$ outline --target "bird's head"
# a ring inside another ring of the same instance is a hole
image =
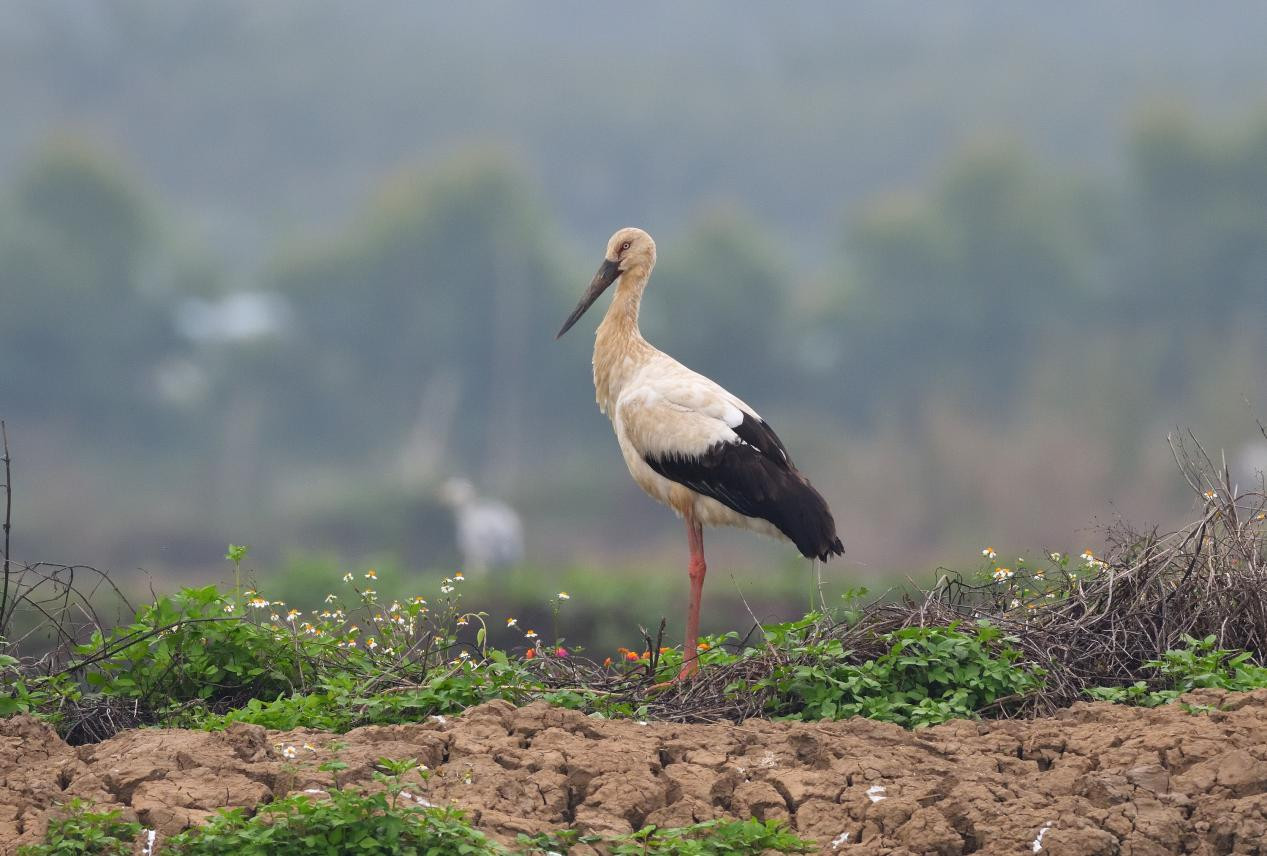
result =
[[[475,490],[471,482],[463,478],[455,477],[446,480],[439,489],[438,495],[441,502],[446,505],[453,507],[459,507],[472,501],[475,497]]]
[[[556,337],[560,338],[585,312],[608,287],[623,275],[630,273],[638,274],[642,278],[648,276],[656,261],[656,244],[648,233],[636,227],[626,227],[617,231],[608,242],[604,259],[590,285]]]

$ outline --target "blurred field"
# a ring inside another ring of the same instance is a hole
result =
[[[0,415],[7,423],[15,459],[14,557],[95,564],[137,587],[218,578],[225,543],[251,543],[261,586],[298,603],[348,570],[389,569],[393,586],[431,585],[460,565],[439,484],[457,474],[519,509],[528,561],[504,577],[468,580],[489,606],[543,622],[542,598],[567,587],[578,631],[604,646],[681,609],[686,554],[678,522],[633,487],[591,394],[587,334],[551,341],[616,226],[644,225],[661,247],[642,322],[650,340],[738,393],[766,415],[833,506],[849,553],[824,571],[829,592],[972,563],[985,543],[1005,554],[1097,547],[1097,526],[1117,515],[1174,526],[1193,512],[1164,439],[1175,425],[1193,429],[1248,485],[1267,457],[1256,423],[1267,391],[1267,102],[1267,11],[1252,3],[1200,8],[1179,2],[1007,7],[990,4],[811,4],[795,10],[649,3],[635,23],[588,4],[426,8],[394,2],[368,10],[309,2],[191,4],[125,0],[86,6],[68,1],[16,6],[0,23],[0,294]],[[811,570],[779,545],[729,531],[711,534],[706,630],[745,624],[736,585],[764,621],[804,610]]]

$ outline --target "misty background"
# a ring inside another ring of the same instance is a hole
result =
[[[391,566],[407,587],[459,568],[452,519],[438,488],[453,475],[516,507],[523,520],[526,559],[501,592],[537,602],[561,580],[619,593],[643,623],[677,613],[686,557],[680,523],[631,483],[589,380],[591,336],[605,299],[560,343],[552,339],[619,226],[641,225],[657,239],[660,259],[644,302],[643,331],[652,342],[742,396],[773,425],[834,509],[848,554],[825,570],[829,587],[931,574],[936,566],[973,567],[987,543],[1001,552],[1098,549],[1096,525],[1119,513],[1141,523],[1176,524],[1194,510],[1165,440],[1177,425],[1227,455],[1246,485],[1267,458],[1257,426],[1267,391],[1267,7],[1255,3],[912,3],[378,4],[49,0],[9,5],[0,21],[0,400],[14,459],[14,557],[101,566],[138,586],[223,578],[226,543],[249,543],[261,586],[316,597],[345,569]],[[709,534],[710,590],[780,591],[803,609],[808,566],[786,546],[728,530]],[[727,626],[732,614],[708,613],[705,629]]]

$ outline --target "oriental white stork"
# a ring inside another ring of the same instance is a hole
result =
[[[634,481],[653,498],[669,506],[685,520],[690,554],[690,590],[681,680],[698,671],[697,644],[701,595],[706,571],[702,534],[703,525],[740,527],[792,542],[805,557],[822,560],[845,552],[827,503],[793,464],[781,440],[754,409],[710,379],[692,371],[648,343],[639,332],[639,305],[656,260],[656,246],[650,235],[637,227],[617,230],[608,243],[604,261],[583,296],[555,338],[563,336],[609,286],[619,280],[614,299],[597,330],[592,371],[600,410],[611,419],[618,443]]]

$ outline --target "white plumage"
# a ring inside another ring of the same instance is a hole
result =
[[[454,509],[456,539],[464,570],[475,572],[517,564],[522,561],[524,552],[522,526],[519,515],[508,505],[497,500],[478,497],[471,482],[455,478],[447,481],[441,489],[441,499]]]
[[[712,497],[697,492],[656,472],[647,462],[647,457],[686,456],[699,459],[720,444],[747,445],[735,431],[746,415],[761,421],[755,410],[711,380],[691,370],[667,355],[657,351],[619,392],[611,416],[616,437],[632,477],[646,493],[674,509],[680,517],[689,515],[704,525],[740,527],[788,541],[787,537],[767,520],[744,515]]]

